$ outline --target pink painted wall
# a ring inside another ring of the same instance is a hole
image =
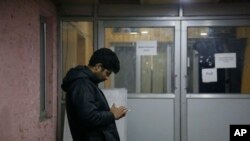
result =
[[[56,141],[57,99],[57,84],[56,35],[56,11],[54,5],[48,0],[0,0],[0,81],[1,79],[0,88],[0,141]],[[40,64],[39,25],[39,15],[50,17],[50,21],[53,25],[51,28],[53,34],[50,40],[51,62],[50,69],[52,70],[50,84],[49,83],[50,95],[50,102],[51,106],[50,110],[51,118],[44,121],[39,121],[40,97]]]

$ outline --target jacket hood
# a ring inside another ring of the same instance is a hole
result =
[[[61,87],[65,92],[67,92],[70,86],[75,80],[80,79],[84,79],[84,78],[88,79],[97,85],[97,84],[101,82],[102,81],[98,79],[91,71],[87,66],[82,66],[80,65],[74,68],[71,68],[67,73],[65,77],[64,76],[63,81]]]

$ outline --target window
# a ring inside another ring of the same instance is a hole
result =
[[[52,43],[53,39],[51,36],[54,34],[51,34],[52,30],[52,23],[50,18],[42,17],[40,17],[40,120],[42,121],[52,116],[52,87],[53,61],[53,52]]]
[[[188,93],[234,93],[241,94],[250,92],[249,85],[250,76],[248,72],[249,72],[249,58],[250,54],[249,47],[249,35],[250,27],[239,27],[235,26],[233,27],[192,27],[188,28],[188,66],[187,70],[188,78]]]
[[[93,22],[84,21],[72,22],[68,22],[64,21],[66,22],[62,22],[62,49],[63,55],[62,66],[63,68],[62,73],[62,77],[64,77],[70,68],[74,67],[78,65],[88,65],[88,62],[90,58],[93,53],[94,48],[93,47]],[[65,98],[65,93],[63,93],[62,96],[62,100],[66,99]]]
[[[172,93],[174,90],[173,85],[174,79],[173,81],[174,68],[173,64],[174,58],[174,27],[143,27],[137,28],[133,27],[119,28],[111,28],[107,27],[105,30],[105,47],[113,49],[116,53],[120,61],[121,68],[119,73],[112,76],[110,80],[105,81],[105,88],[126,88],[129,94],[161,94]]]
[[[46,22],[44,17],[41,17],[40,20],[40,118],[44,118],[46,114],[46,76],[45,78],[46,74],[46,31],[47,27]]]

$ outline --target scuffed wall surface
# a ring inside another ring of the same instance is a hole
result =
[[[52,44],[53,65],[51,66],[53,70],[51,82],[52,100],[51,102],[53,106],[52,111],[52,116],[51,118],[41,122],[39,119],[40,99],[40,64],[39,26],[39,18],[40,14],[45,14],[45,16],[51,16],[54,20],[56,13],[53,4],[46,0],[41,1],[39,0],[0,0],[0,76],[1,83],[0,84],[0,141],[56,141],[56,109],[57,79],[56,74],[57,70],[56,66],[56,24],[54,22]]]

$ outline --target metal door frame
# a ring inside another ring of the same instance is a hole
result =
[[[160,94],[130,94],[129,93],[128,98],[133,98],[146,99],[150,98],[151,99],[157,98],[158,99],[173,99],[174,101],[174,106],[173,104],[174,110],[174,137],[174,141],[180,141],[180,134],[181,136],[180,129],[180,120],[180,84],[180,54],[180,21],[176,21],[172,20],[168,21],[150,21],[152,20],[144,21],[111,21],[107,20],[109,21],[99,21],[98,24],[98,39],[97,46],[100,47],[104,47],[104,29],[107,27],[128,27],[128,26],[141,28],[139,27],[174,27],[174,40],[175,38],[174,44],[175,42],[174,57],[175,61],[174,66],[174,71],[175,84],[174,93]]]

